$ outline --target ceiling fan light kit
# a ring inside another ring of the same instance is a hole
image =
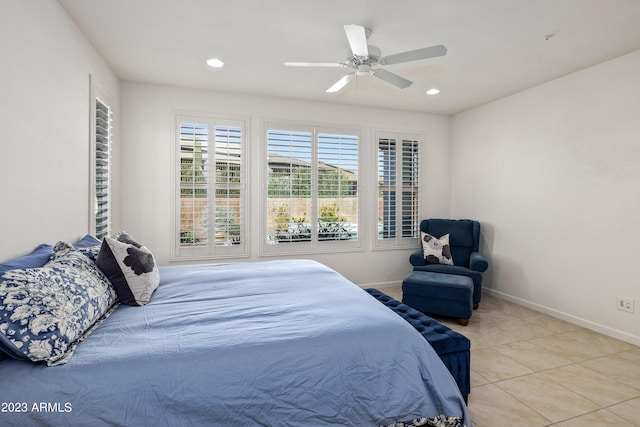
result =
[[[334,67],[351,68],[355,70],[344,76],[329,88],[326,92],[331,93],[340,91],[356,76],[372,75],[400,89],[404,89],[410,86],[413,82],[378,66],[391,65],[413,61],[443,56],[447,53],[446,47],[442,45],[433,46],[395,54],[383,58],[380,49],[366,43],[373,30],[358,25],[350,24],[343,27],[350,47],[351,53],[344,62],[336,63],[290,62],[285,62],[284,66],[301,67]]]

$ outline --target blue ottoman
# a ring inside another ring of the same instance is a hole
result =
[[[470,340],[463,335],[441,324],[434,319],[398,301],[378,290],[370,288],[364,290],[404,319],[410,324],[428,341],[439,356],[455,380],[466,403],[470,391]]]
[[[403,297],[402,302],[422,312],[458,318],[458,324],[466,326],[472,314],[473,308],[473,281],[470,277],[459,275],[421,271],[414,271],[405,278],[402,284]]]

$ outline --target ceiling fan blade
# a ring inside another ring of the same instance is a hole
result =
[[[352,52],[356,56],[363,57],[367,57],[369,54],[367,45],[366,32],[364,27],[357,25],[352,24],[348,25],[344,25],[345,32]]]
[[[373,71],[373,75],[378,78],[399,88],[403,89],[409,87],[413,82],[402,77],[398,75],[388,71],[384,69],[377,69]]]
[[[348,65],[341,63],[331,63],[309,62],[284,62],[285,67],[286,66],[295,67],[335,67],[339,68],[341,67],[345,67]]]
[[[446,47],[443,44],[401,53],[395,54],[381,58],[380,63],[384,65],[389,65],[437,57],[446,55],[447,51]]]
[[[332,93],[337,92],[343,88],[345,86],[355,77],[355,73],[351,73],[344,76],[328,89],[325,91],[328,93]]]

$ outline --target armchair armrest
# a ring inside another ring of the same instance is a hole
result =
[[[470,255],[470,269],[475,271],[482,272],[486,271],[488,267],[488,262],[486,258],[482,254],[478,252],[472,252]]]
[[[412,266],[421,266],[426,264],[423,250],[421,250],[423,249],[417,250],[410,255],[410,259],[409,259]]]

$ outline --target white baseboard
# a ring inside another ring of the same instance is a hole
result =
[[[604,335],[624,341],[640,347],[640,337],[603,325],[563,312],[504,293],[483,287],[483,291],[501,299],[514,303],[568,322],[580,326],[603,334]]]

